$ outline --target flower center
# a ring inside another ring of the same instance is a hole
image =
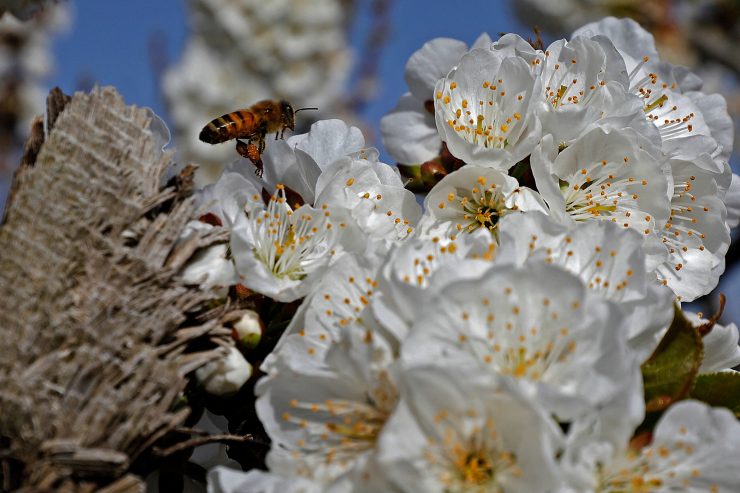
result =
[[[449,209],[461,221],[457,225],[457,231],[470,233],[481,227],[487,229],[496,235],[498,222],[505,214],[517,209],[516,205],[510,208],[506,205],[507,197],[497,184],[492,182],[489,186],[485,177],[478,176],[476,185],[469,189],[460,187],[456,187],[447,194],[446,200],[442,200],[438,205],[439,210]]]
[[[657,474],[652,473],[650,463],[642,456],[634,452],[630,451],[617,462],[621,465],[616,471],[612,465],[609,472],[600,468],[598,475],[599,481],[595,491],[601,493],[649,493],[665,487],[665,481]]]
[[[594,77],[589,85],[585,82],[586,74],[579,73],[578,60],[574,58],[567,62],[556,62],[553,66],[544,88],[546,98],[552,106],[556,109],[563,107],[567,105],[588,104],[597,93],[599,89],[605,86],[604,80],[597,81]],[[550,51],[545,51],[545,67],[547,67],[550,55]]]
[[[442,102],[442,109],[447,123],[459,136],[468,142],[488,148],[504,149],[509,143],[509,135],[519,132],[525,100],[523,93],[508,96],[502,78],[494,81],[487,81],[468,99],[455,90],[458,84],[451,82],[444,91],[438,91],[435,97]]]
[[[630,217],[634,211],[639,211],[639,195],[630,189],[638,186],[645,187],[649,183],[645,179],[639,180],[633,176],[623,174],[624,165],[629,163],[629,157],[625,156],[622,165],[618,163],[603,161],[589,165],[575,172],[566,180],[561,180],[560,188],[564,198],[566,211],[577,221],[608,218],[616,222],[618,217],[623,220],[625,228],[630,225]]]
[[[336,229],[330,218],[331,214],[324,205],[323,212],[305,205],[294,212],[287,202],[283,185],[278,184],[276,193],[270,199],[266,210],[256,209],[249,213],[255,241],[254,251],[256,258],[264,264],[275,277],[301,281],[317,264],[325,264],[326,256],[333,253],[331,246],[334,242]],[[338,227],[343,228],[346,224],[340,223]]]
[[[500,192],[494,188],[490,188],[486,190],[480,190],[475,187],[472,191],[472,200],[468,200],[465,196],[459,201],[464,212],[463,218],[467,221],[466,231],[471,232],[480,227],[484,227],[492,232],[496,227],[499,220],[507,211],[505,204],[504,198]]]
[[[694,131],[696,115],[692,110],[692,105],[679,95],[673,92],[677,88],[675,82],[670,85],[661,81],[659,75],[655,73],[646,73],[643,67],[650,57],[645,56],[635,67],[629,75],[631,92],[641,98],[644,102],[644,110],[647,120],[655,124],[659,131],[663,140],[691,135]],[[690,107],[688,112],[680,110],[680,105]]]
[[[306,431],[307,435],[305,439],[299,439],[296,443],[301,453],[309,456],[320,457],[325,464],[337,464],[343,467],[351,465],[357,456],[373,449],[380,433],[397,402],[397,389],[388,376],[383,377],[382,372],[375,388],[366,390],[365,401],[343,398],[303,401],[296,399],[289,401],[290,410],[282,413],[283,421],[293,423]]]
[[[457,445],[453,451],[455,457],[454,464],[458,471],[460,481],[469,485],[482,485],[491,481],[494,477],[494,469],[493,462],[486,450],[481,450],[469,452]]]
[[[432,448],[428,449],[425,455],[432,464],[439,464],[443,467],[438,477],[448,493],[481,493],[491,491],[501,491],[500,487],[501,477],[505,475],[520,475],[522,470],[518,467],[515,455],[503,449],[500,436],[496,430],[493,419],[487,419],[473,430],[473,435],[461,440],[453,438],[455,434],[451,429],[447,429],[442,444],[432,444]],[[435,420],[448,419],[444,410],[435,414]],[[442,445],[441,449],[433,445]]]
[[[543,298],[541,303],[532,305],[528,311],[522,310],[522,304],[530,302],[521,298],[524,293],[515,293],[511,287],[504,287],[502,296],[481,298],[479,306],[469,310],[462,310],[459,315],[460,319],[459,325],[450,327],[450,334],[458,333],[457,342],[460,347],[474,355],[483,364],[501,374],[532,381],[547,380],[552,367],[568,363],[569,359],[575,354],[578,348],[577,338],[573,335],[568,323],[563,320],[559,311],[548,297]],[[575,310],[581,305],[577,299],[570,303],[571,308]],[[531,293],[525,295],[532,297]]]

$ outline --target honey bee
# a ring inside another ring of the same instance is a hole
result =
[[[295,111],[289,102],[282,100],[263,100],[246,109],[240,109],[223,115],[209,122],[200,132],[199,139],[204,142],[211,144],[223,143],[236,138],[236,150],[242,156],[249,159],[256,167],[255,173],[261,177],[263,170],[261,155],[265,148],[265,136],[269,133],[275,132],[275,139],[282,138],[286,129],[294,130],[295,122],[295,114],[303,110],[315,110],[319,108],[301,108]]]

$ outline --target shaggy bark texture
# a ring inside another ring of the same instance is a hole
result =
[[[130,471],[146,470],[141,461],[150,456],[153,445],[184,438],[174,430],[184,422],[190,410],[179,404],[189,372],[223,353],[221,347],[232,343],[221,322],[233,310],[228,303],[213,303],[213,294],[180,283],[177,273],[199,248],[226,240],[224,231],[195,234],[186,241],[178,241],[187,222],[195,217],[191,167],[168,180],[172,154],[162,151],[162,136],[149,110],[126,105],[114,88],[103,88],[69,98],[56,89],[49,95],[46,132],[40,119],[35,124],[13,184],[0,231],[0,480],[0,489],[20,487],[32,491],[143,491],[143,482]]]

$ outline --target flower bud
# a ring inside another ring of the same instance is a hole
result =
[[[252,310],[246,310],[244,314],[233,326],[233,335],[236,340],[247,349],[253,349],[259,344],[263,330],[263,324],[258,314]]]
[[[196,371],[196,377],[203,387],[205,391],[211,394],[224,396],[236,393],[249,378],[252,373],[252,368],[236,347],[231,347],[227,355],[221,358],[208,363]]]

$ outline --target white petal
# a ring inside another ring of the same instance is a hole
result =
[[[356,127],[349,126],[341,120],[333,119],[319,121],[313,124],[308,133],[289,138],[287,142],[291,147],[304,152],[310,156],[322,170],[337,159],[361,150],[365,145],[365,141],[361,131]]]
[[[469,50],[464,42],[448,38],[435,38],[425,44],[411,56],[406,65],[405,79],[412,94],[422,103],[433,98],[434,88],[437,80],[445,76],[452,67],[456,65],[463,54]]]
[[[216,215],[226,227],[231,227],[239,214],[250,199],[254,200],[254,196],[261,192],[257,185],[258,183],[251,169],[244,169],[240,162],[237,168],[244,170],[247,174],[231,171],[229,168],[225,169],[215,184],[208,185],[197,194],[198,202],[198,210],[201,215],[210,212]],[[248,174],[253,176],[249,179]]]
[[[532,263],[520,268],[509,266],[494,266],[474,280],[456,282],[445,287],[435,301],[417,320],[404,347],[403,360],[411,362],[445,360],[476,363],[483,370],[506,375],[537,396],[538,401],[563,420],[570,420],[607,401],[627,387],[631,387],[638,366],[627,351],[622,315],[615,306],[587,293],[586,288],[580,279],[560,268],[539,263]],[[543,349],[552,346],[551,352]]]
[[[522,265],[529,259],[541,259],[550,264],[562,266],[582,279],[590,289],[600,297],[618,303],[627,317],[628,343],[638,361],[644,361],[653,351],[674,315],[673,302],[675,296],[668,288],[655,285],[648,271],[640,235],[633,231],[624,229],[610,222],[588,222],[576,224],[570,227],[560,225],[544,214],[532,212],[507,216],[500,223],[500,245],[496,259],[496,264],[511,263]]]
[[[316,205],[328,205],[343,209],[354,218],[355,222],[366,237],[386,239],[390,241],[397,241],[411,234],[421,215],[421,209],[417,203],[414,194],[405,188],[396,169],[384,163],[376,161],[374,156],[359,155],[354,157],[348,157],[338,160],[326,167],[316,185],[317,196]]]
[[[252,368],[236,347],[230,347],[227,354],[221,358],[210,362],[196,370],[195,376],[207,392],[214,395],[227,395],[236,393],[249,378],[252,373]]]
[[[728,370],[736,366],[740,365],[740,346],[738,346],[738,341],[740,337],[740,333],[737,326],[733,323],[726,325],[715,323],[710,332],[702,338],[704,346],[704,357],[700,369],[700,373],[709,373]],[[684,312],[694,325],[699,325],[707,322],[707,319],[702,319],[692,312]]]
[[[447,77],[439,81],[435,90],[435,118],[438,131],[452,154],[467,163],[507,170],[531,152],[540,139],[541,127],[534,110],[539,100],[539,80],[532,71],[527,61],[519,57],[506,57],[503,52],[475,49],[464,55],[457,67],[450,72]]]
[[[737,227],[740,222],[740,176],[733,173],[731,184],[725,196],[724,200],[727,211],[727,224],[730,229]]]
[[[382,434],[379,455],[382,468],[403,491],[424,493],[458,491],[542,491],[559,481],[554,459],[556,447],[560,439],[559,432],[536,404],[504,385],[492,375],[479,374],[475,370],[425,365],[404,371],[402,392],[404,400]]]
[[[320,171],[319,167],[312,158],[300,160],[293,146],[288,142],[280,140],[273,143],[262,155],[264,169],[263,180],[270,186],[265,188],[271,193],[277,184],[286,185],[299,194],[308,203],[313,203],[314,197],[315,179],[311,180],[307,177],[317,176]]]
[[[711,135],[719,144],[722,148],[719,158],[724,161],[729,161],[733,149],[734,131],[733,121],[728,113],[727,103],[724,97],[719,94],[713,94],[709,95],[699,92],[690,92],[686,94],[701,110],[703,118],[710,129]]]
[[[201,285],[204,287],[227,287],[236,284],[236,271],[232,260],[226,258],[227,252],[227,244],[218,244],[200,250],[193,255],[181,272],[183,283]]]
[[[220,466],[209,470],[208,475],[208,493],[237,493],[241,492],[260,493],[321,493],[321,486],[303,478],[286,477],[259,470],[253,470],[245,472]]]
[[[607,17],[599,21],[587,24],[573,32],[572,37],[582,36],[589,37],[603,35],[607,38],[621,51],[629,57],[626,61],[628,62],[627,70],[631,71],[634,67],[629,65],[629,62],[639,60],[646,56],[658,58],[658,54],[653,35],[644,29],[634,20],[627,18],[618,19],[613,17]]]
[[[399,101],[398,105],[381,119],[380,128],[384,146],[388,152],[396,161],[406,164],[420,164],[432,159],[440,153],[442,142],[437,131],[433,115],[426,110],[423,103],[407,92]]]

